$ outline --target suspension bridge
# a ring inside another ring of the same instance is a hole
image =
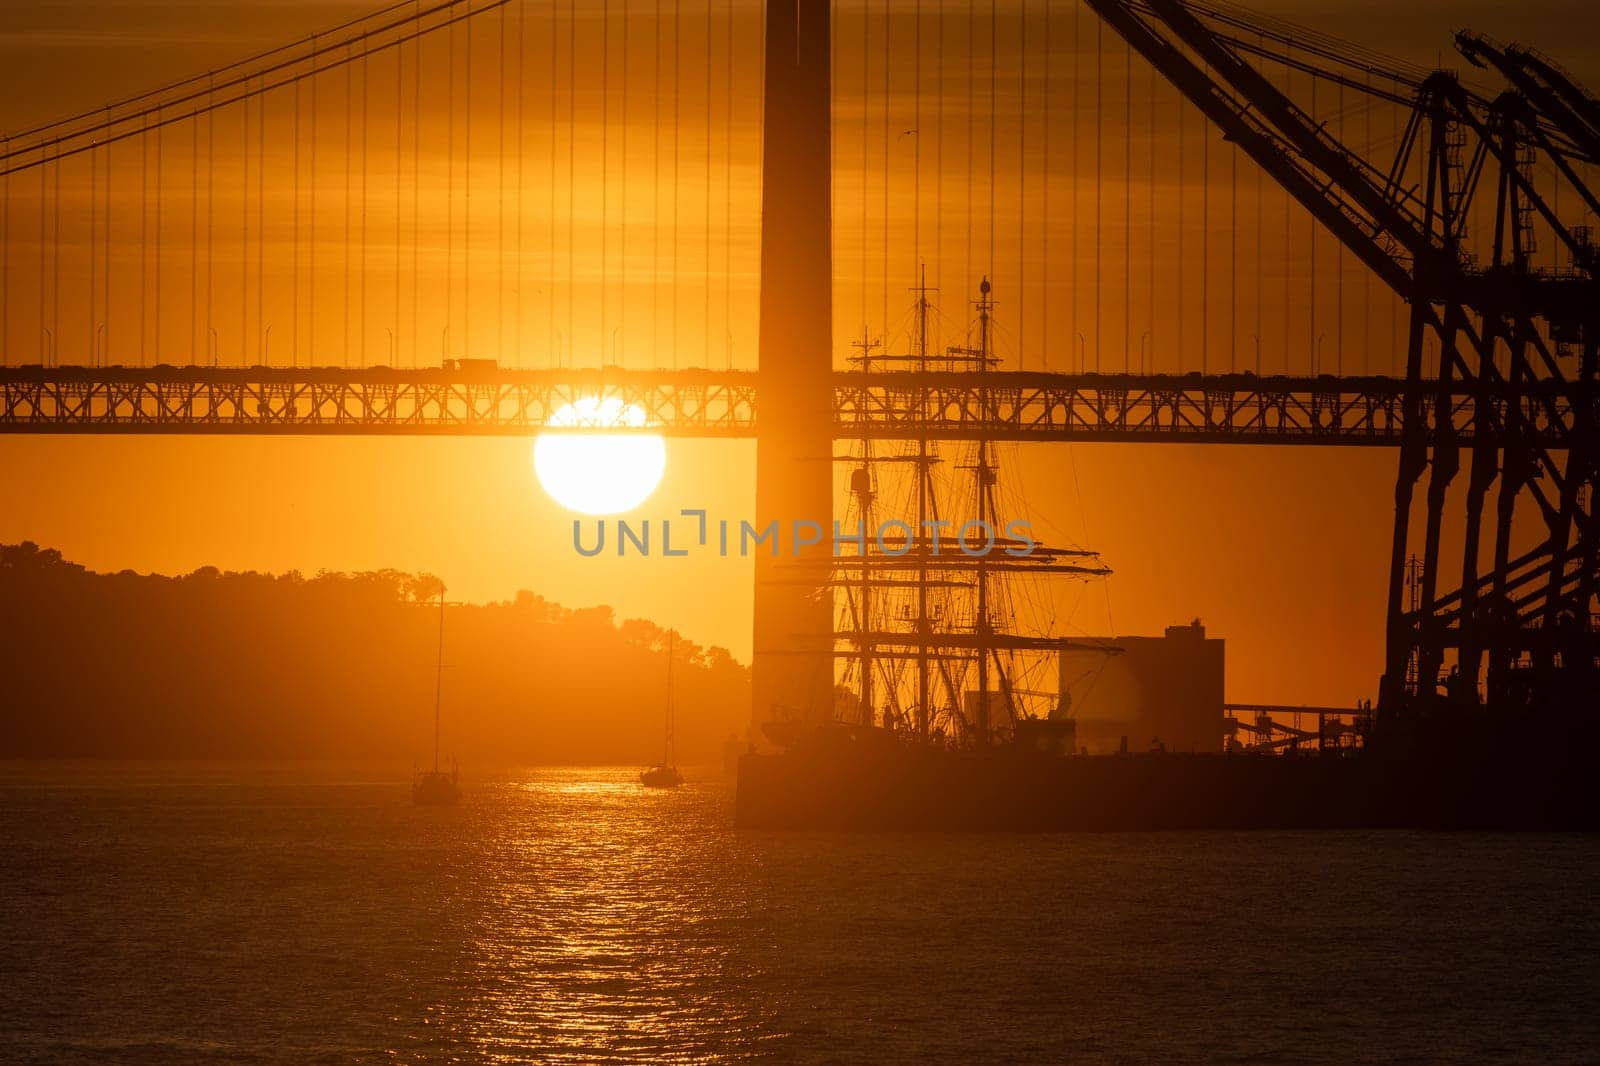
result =
[[[0,433],[520,434],[544,429],[555,412],[580,397],[616,396],[664,434],[758,439],[758,512],[825,513],[831,490],[817,460],[841,437],[1386,446],[1398,454],[1382,706],[1389,710],[1541,706],[1591,690],[1599,652],[1600,533],[1594,511],[1600,299],[1591,229],[1600,151],[1600,104],[1551,57],[1464,32],[1453,43],[1471,75],[1410,64],[1225,3],[1196,0],[885,0],[842,3],[645,0],[412,0],[256,56],[0,139]],[[865,373],[834,369],[851,343],[891,348],[907,328],[900,308],[914,279],[942,292],[941,341],[965,341],[964,299],[982,277],[996,285],[1003,365],[980,374]],[[757,701],[830,664],[820,657],[764,655],[791,635],[827,630],[826,609],[757,573]],[[1464,534],[1454,559],[1440,548],[1446,523]]]

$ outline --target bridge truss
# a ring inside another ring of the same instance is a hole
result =
[[[568,428],[551,426],[552,416],[576,400],[598,398],[637,408],[652,431],[675,437],[738,438],[755,436],[759,411],[759,373],[738,371],[504,370],[171,367],[105,368],[0,368],[0,433],[286,435],[517,435]],[[1420,420],[1424,432],[1494,446],[1502,440],[1512,405],[1527,414],[1552,449],[1564,449],[1575,430],[1575,396],[1548,382],[1529,383],[1517,394],[1483,401],[1467,381],[1439,381],[1415,404],[1408,404],[1406,383],[1394,378],[1077,374],[990,372],[981,380],[960,373],[839,373],[833,383],[835,434],[842,438],[1000,440],[1402,447],[1409,438],[1407,418]]]

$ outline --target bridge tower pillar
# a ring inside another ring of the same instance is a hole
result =
[[[755,549],[752,739],[760,746],[769,740],[763,726],[774,720],[822,721],[832,716],[832,601],[827,584],[832,528],[831,261],[830,0],[767,0],[765,63],[756,512],[758,531],[778,523],[780,554],[769,556],[766,544]],[[821,543],[792,554],[796,522],[816,522]]]

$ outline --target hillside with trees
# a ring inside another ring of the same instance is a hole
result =
[[[92,572],[32,543],[0,547],[0,757],[324,759],[421,761],[429,758],[440,617],[438,578],[392,571],[276,575],[205,568],[179,576]],[[561,763],[646,763],[661,758],[668,633],[647,620],[617,620],[609,607],[567,609],[525,590],[508,602],[444,606],[443,750],[464,764]],[[679,637],[673,646],[680,763],[717,761],[730,734],[743,736],[749,708],[749,671],[720,647],[701,647]]]

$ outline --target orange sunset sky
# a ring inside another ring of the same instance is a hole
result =
[[[470,32],[319,76],[317,92],[164,134],[161,171],[131,143],[53,174],[16,177],[6,191],[5,362],[435,364],[442,356],[494,358],[507,365],[755,366],[760,8],[744,0],[705,6],[611,0],[606,28],[597,1],[551,7],[530,1],[477,16]],[[939,289],[941,341],[960,341],[979,276],[994,277],[1007,368],[1395,372],[1402,310],[1227,146],[1082,8],[895,1],[835,5],[835,363],[862,334],[901,348],[917,263]],[[416,570],[439,574],[463,600],[504,600],[523,587],[572,607],[605,603],[749,658],[751,564],[741,559],[580,558],[570,549],[571,519],[537,488],[528,439],[0,437],[0,541],[37,540],[94,569]],[[1063,595],[1056,621],[1070,634],[1139,634],[1197,617],[1229,643],[1228,695],[1234,700],[1345,705],[1376,693],[1396,457],[1390,450],[1041,445],[1005,457],[1043,536],[1101,550],[1115,577]],[[365,2],[65,0],[0,4],[0,126],[17,131],[230,62],[372,10]],[[1261,0],[1265,10],[1425,65],[1461,66],[1449,38],[1462,25],[1542,47],[1592,85],[1596,58],[1566,46],[1591,39],[1597,16],[1582,3],[1321,3]],[[669,441],[666,480],[637,516],[664,517],[690,506],[736,520],[754,512],[754,442]],[[1380,156],[1395,145],[1394,115],[1324,96],[1316,112]],[[130,186],[161,190],[163,222],[139,216]],[[287,139],[296,119],[317,131],[293,157]],[[369,172],[359,174],[345,148],[366,136]],[[133,284],[141,265],[164,280],[160,295]],[[348,252],[356,224],[368,227],[367,252]],[[55,237],[41,258],[41,219]]]

